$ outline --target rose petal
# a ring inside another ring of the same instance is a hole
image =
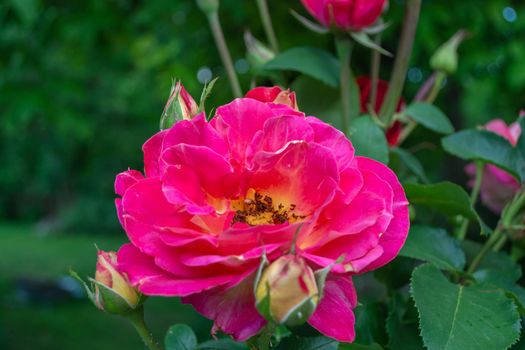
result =
[[[354,331],[355,317],[353,311],[357,304],[357,296],[351,278],[347,276],[329,275],[325,283],[324,294],[316,310],[308,321],[310,325],[326,336],[330,337],[342,342],[352,342],[355,337],[355,329]]]
[[[393,197],[392,212],[393,216],[384,234],[380,237],[379,244],[383,249],[383,255],[366,268],[364,272],[378,268],[386,264],[396,257],[402,247],[407,237],[410,225],[408,202],[403,188],[394,172],[383,164],[368,158],[362,157],[356,157],[360,169],[366,169],[376,174],[389,184],[393,192]]]
[[[218,288],[194,295],[188,296],[182,299],[183,303],[187,303],[192,304],[195,309],[206,317],[215,321],[212,333],[219,331],[232,335],[235,340],[239,341],[243,341],[258,333],[267,322],[258,312],[255,307],[255,301],[253,291],[254,276],[246,279],[238,285],[228,290]]]

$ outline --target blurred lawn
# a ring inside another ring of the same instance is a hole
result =
[[[78,234],[56,235],[42,237],[36,236],[30,226],[7,224],[0,224],[0,322],[0,349],[13,350],[58,349],[62,350],[75,349],[142,349],[141,343],[131,326],[122,318],[105,314],[97,310],[86,299],[66,301],[57,303],[41,303],[30,305],[21,301],[15,291],[15,281],[20,277],[51,281],[65,275],[69,266],[73,267],[81,276],[92,275],[94,271],[96,253],[93,243],[106,250],[116,249],[125,241],[125,237],[99,236]],[[170,325],[176,323],[187,323],[194,328],[200,340],[209,339],[210,322],[202,318],[189,306],[180,304],[177,299],[151,298],[146,302],[146,318],[154,334],[160,339]]]

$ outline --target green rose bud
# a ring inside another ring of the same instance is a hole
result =
[[[453,74],[456,72],[458,65],[458,56],[457,51],[459,46],[464,39],[466,35],[465,31],[460,30],[451,38],[438,49],[431,58],[430,65],[433,70],[445,73],[449,75]]]

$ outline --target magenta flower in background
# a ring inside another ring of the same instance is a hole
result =
[[[255,274],[264,253],[271,262],[289,253],[299,227],[295,252],[313,271],[335,264],[327,279],[323,297],[308,322],[322,333],[340,341],[352,342],[355,336],[353,308],[358,304],[351,276],[381,267],[393,259],[402,247],[409,229],[408,203],[397,177],[387,166],[368,158],[355,156],[353,146],[343,133],[314,117],[308,117],[296,110],[295,94],[278,88],[259,88],[248,93],[249,98],[242,98],[217,108],[215,117],[208,123],[203,113],[190,120],[184,120],[153,136],[143,145],[145,174],[130,169],[118,175],[115,184],[118,217],[131,242],[118,251],[118,267],[127,274],[132,284],[146,295],[181,296],[184,303],[190,303],[203,315],[214,320],[213,332],[221,330],[240,341],[254,336],[267,322],[256,310],[253,287]]]
[[[509,202],[520,189],[520,184],[512,175],[492,164],[486,164],[484,170],[480,193],[481,201],[492,211],[497,214],[501,213],[506,204]],[[514,146],[517,144],[521,131],[520,125],[516,122],[508,126],[502,119],[494,119],[484,126],[485,129],[493,132],[505,138]],[[471,163],[465,169],[468,175],[474,178],[476,171],[476,165]],[[472,178],[469,184],[472,186],[475,180]]]
[[[385,0],[301,0],[302,4],[314,18],[326,27],[334,26],[342,30],[349,31],[358,31],[375,23],[381,15],[385,6],[388,2]]]

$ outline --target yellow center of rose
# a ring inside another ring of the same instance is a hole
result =
[[[286,222],[293,223],[306,217],[295,212],[296,208],[296,204],[288,204],[276,202],[273,200],[271,196],[262,194],[253,189],[249,189],[245,197],[237,199],[231,201],[231,209],[236,212],[231,224],[241,222],[253,226],[265,224],[281,224]]]

